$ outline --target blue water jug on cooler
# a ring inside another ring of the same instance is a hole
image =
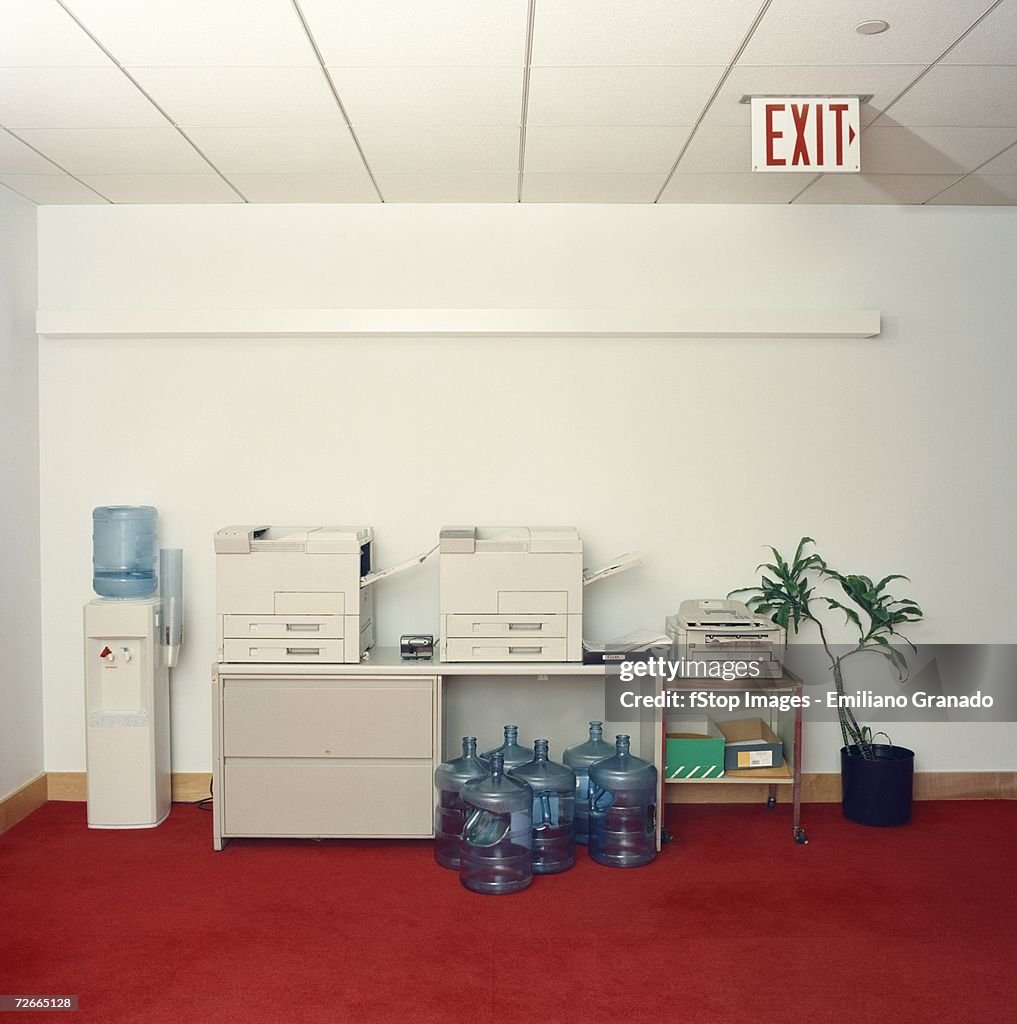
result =
[[[489,764],[493,753],[498,752],[503,755],[504,770],[507,772],[518,765],[528,762],[532,756],[532,751],[518,743],[518,727],[514,725],[504,725],[504,742],[499,746],[482,754],[481,759]]]
[[[549,740],[537,739],[534,746],[534,756],[532,760],[511,770],[510,777],[526,782],[532,791],[532,821],[533,837],[532,860],[534,874],[550,874],[565,871],[575,863],[575,842],[574,819],[576,777],[573,770],[549,759]]]
[[[505,775],[502,754],[496,751],[491,756],[491,774],[484,778],[470,781],[463,786],[462,797],[468,811],[460,843],[460,882],[465,888],[479,893],[506,894],[522,890],[532,883],[532,794],[528,784]]]
[[[437,863],[451,869],[460,869],[459,844],[468,809],[462,799],[461,791],[464,784],[472,780],[484,778],[488,775],[488,767],[476,756],[477,741],[475,737],[462,737],[462,756],[439,766],[435,773],[434,781],[438,794],[434,816],[435,838],[434,852]]]
[[[93,589],[99,597],[122,599],[143,598],[155,593],[158,585],[157,568],[158,551],[157,538],[157,510],[151,506],[101,506],[93,509]]]
[[[576,785],[575,838],[577,844],[586,845],[588,840],[588,817],[589,771],[590,766],[615,754],[616,747],[603,739],[603,725],[601,721],[589,721],[589,739],[585,742],[569,747],[563,752],[562,759],[567,766],[574,770],[577,781]]]
[[[616,752],[613,756],[590,767],[589,820],[589,852],[591,859],[602,865],[620,867],[633,867],[650,863],[656,856],[656,827],[657,771],[654,765],[629,753],[630,736],[621,734],[616,737]]]

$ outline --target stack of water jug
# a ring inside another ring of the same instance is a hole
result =
[[[505,725],[503,745],[478,756],[476,737],[464,737],[462,756],[440,765],[434,776],[439,798],[435,810],[435,858],[440,865],[459,871],[461,884],[473,891],[492,894],[512,893],[527,888],[535,874],[554,874],[567,870],[575,863],[577,843],[588,846],[590,858],[601,865],[629,868],[649,863],[656,855],[655,826],[657,775],[654,765],[631,754],[628,735],[618,735],[614,747],[602,739],[602,722],[591,721],[588,740],[564,750],[563,765],[550,760],[548,739],[536,739],[532,752],[518,743],[518,727]]]

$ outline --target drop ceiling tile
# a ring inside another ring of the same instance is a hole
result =
[[[55,3],[42,3],[37,0],[4,0],[0,5],[0,67],[86,66],[111,67],[111,62],[81,28]]]
[[[356,132],[372,172],[425,173],[461,172],[466,173],[515,173],[518,169],[519,129],[506,127],[362,127]]]
[[[922,204],[955,181],[957,175],[921,174],[840,174],[824,174],[796,200],[796,204],[910,205]]]
[[[538,0],[535,11],[532,57],[532,65],[727,65],[733,58],[761,6],[761,0],[728,0],[724,4],[711,0],[625,0]]]
[[[931,127],[915,128],[874,126],[866,129],[861,135],[861,165],[865,174],[961,174],[973,170],[1002,151],[1007,146],[1017,141],[1017,129],[970,127]]]
[[[664,181],[665,174],[589,173],[525,173],[523,180],[523,202],[552,203],[652,203]]]
[[[238,173],[229,175],[230,180],[251,203],[379,203],[379,198],[366,172],[362,170],[359,174],[351,173]]]
[[[185,126],[260,127],[279,126],[300,127],[343,123],[341,116],[321,68],[156,68],[130,68],[141,85],[178,125]]]
[[[924,70],[924,65],[812,66],[779,67],[764,65],[740,65],[733,68],[702,122],[704,126],[750,125],[750,104],[739,102],[743,96],[811,96],[872,95],[872,100],[860,107],[861,124],[868,124]]]
[[[85,185],[66,174],[0,174],[0,182],[24,197],[38,204],[105,204],[107,200]]]
[[[521,68],[446,68],[396,67],[376,68],[354,67],[330,67],[329,71],[352,124],[384,126],[502,125],[519,126],[521,117],[523,75]]]
[[[0,174],[60,174],[60,169],[44,156],[34,150],[18,138],[0,129]]]
[[[1017,174],[1017,146],[1012,146],[978,169],[979,175],[1004,174]]]
[[[191,173],[207,173],[209,169],[206,162],[175,128],[159,128],[43,129],[25,129],[19,133],[23,139],[72,174]]]
[[[135,204],[220,203],[234,203],[243,201],[231,187],[216,174],[184,174],[174,175],[152,174],[125,174],[121,175],[82,175],[82,180],[114,203]]]
[[[532,69],[530,78],[527,123],[532,126],[667,125],[690,125],[694,124],[725,70],[720,66],[701,67],[537,67]]]
[[[345,124],[327,126],[296,128],[279,127],[257,128],[188,128],[186,133],[219,171],[255,174],[316,174],[326,172],[363,173],[363,164],[352,137]]]
[[[751,173],[751,133],[748,127],[701,127],[697,131],[683,155],[678,167],[679,173]],[[807,178],[800,174],[796,175],[804,186]]]
[[[809,179],[805,176],[797,174],[763,173],[678,173],[673,176],[659,199],[659,203],[712,204],[739,203],[766,204],[787,204],[800,192]]]
[[[386,202],[413,203],[513,203],[517,201],[517,173],[484,173],[400,174],[382,173],[375,176]]]
[[[585,172],[596,173],[652,173],[669,171],[689,134],[689,129],[684,127],[533,127],[526,130],[525,172],[562,173]]]
[[[919,3],[902,0],[883,0],[875,9],[868,0],[774,0],[741,55],[740,63],[788,65],[860,64],[930,64],[986,10],[992,0],[923,0]],[[878,17],[890,23],[890,30],[878,35],[861,35],[854,30],[857,23]]]
[[[1017,205],[1017,174],[1005,175],[984,175],[978,174],[965,177],[930,200],[930,205]]]
[[[427,3],[407,3],[403,0],[371,0],[367,2],[338,4],[333,0],[301,0],[300,6],[327,66],[523,66],[528,12],[526,0],[433,0]]]
[[[0,123],[12,128],[165,127],[165,118],[119,69],[112,67],[34,67],[30,68],[0,68]]]
[[[895,124],[909,126],[998,126],[1017,127],[1017,67],[985,66],[939,66],[933,68],[877,120],[876,124]]]
[[[95,0],[65,0],[75,15],[121,64],[161,66],[312,66],[318,64],[292,4],[278,0]]]
[[[942,64],[961,64],[1012,65],[1017,64],[1017,5],[1008,0],[997,7],[943,58]]]

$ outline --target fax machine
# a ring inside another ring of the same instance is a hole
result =
[[[786,643],[786,631],[766,617],[752,613],[742,602],[731,600],[708,599],[682,601],[677,615],[667,616],[666,630],[673,643],[674,660],[684,659],[686,664],[704,663],[704,671],[695,673],[691,678],[710,677],[709,663],[723,661],[752,661],[758,663],[758,678],[779,678],[783,673],[782,665]]]
[[[308,663],[357,663],[374,642],[373,587],[364,582],[371,570],[373,531],[371,527],[297,527],[231,526],[216,531],[214,538],[216,556],[218,657],[221,662]]]

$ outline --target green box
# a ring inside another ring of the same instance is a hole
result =
[[[668,716],[666,721],[665,752],[665,779],[713,780],[724,776],[725,738],[713,721],[704,716]]]

